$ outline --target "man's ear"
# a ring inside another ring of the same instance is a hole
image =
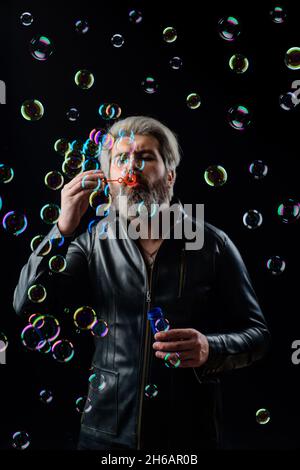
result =
[[[175,176],[176,178],[175,171],[173,170],[168,170],[167,177],[168,185],[171,187],[175,182]]]

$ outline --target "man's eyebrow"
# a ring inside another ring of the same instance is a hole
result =
[[[155,151],[154,151],[151,149],[144,148],[146,149],[142,149],[136,152],[136,153],[140,154],[141,153],[150,153],[154,155],[155,155]]]

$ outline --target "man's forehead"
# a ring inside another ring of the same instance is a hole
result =
[[[134,138],[127,136],[117,139],[114,145],[113,150],[115,152],[124,151],[139,151],[153,149],[153,150],[158,149],[159,144],[156,138],[152,136],[146,135],[148,136],[139,135],[134,136]]]

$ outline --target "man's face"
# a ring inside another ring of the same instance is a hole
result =
[[[116,141],[112,150],[110,173],[109,180],[117,180],[110,182],[111,194],[117,208],[118,206],[118,195],[127,196],[127,203],[129,208],[133,204],[139,204],[142,200],[150,215],[151,211],[151,204],[161,204],[169,202],[169,192],[170,188],[173,183],[174,175],[172,171],[167,172],[161,155],[159,149],[159,143],[155,137],[151,136],[137,135],[134,138],[124,137]],[[119,182],[121,178],[130,181],[135,181],[135,184],[129,185],[124,182]]]

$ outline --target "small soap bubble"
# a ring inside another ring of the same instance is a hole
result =
[[[94,83],[94,76],[90,71],[86,70],[78,70],[80,71],[76,72],[74,79],[77,86],[82,89],[87,90],[85,89],[90,89]]]
[[[158,394],[158,389],[157,385],[153,384],[147,384],[145,388],[145,396],[148,398],[155,398]]]
[[[253,179],[262,179],[267,175],[268,171],[268,166],[261,160],[254,160],[249,166],[249,170],[250,174],[255,178]]]
[[[179,57],[175,56],[170,59],[169,63],[172,69],[177,70],[181,68],[183,64],[182,59]]]
[[[18,211],[11,211],[4,215],[2,222],[3,228],[9,233],[15,236],[19,236],[21,234],[26,230],[28,223],[26,216]]]
[[[144,91],[149,94],[152,94],[156,92],[158,88],[158,85],[156,81],[153,77],[146,77],[145,80],[142,81],[142,84],[141,84]]]
[[[277,212],[279,218],[281,222],[286,223],[284,224],[292,223],[299,219],[300,213],[300,203],[297,201],[291,198],[289,198],[281,203],[278,207]]]
[[[258,410],[257,409],[256,416],[256,420],[258,424],[267,424],[270,420],[270,413],[267,409],[263,408]]]
[[[37,121],[41,119],[43,117],[44,113],[44,108],[42,104],[39,100],[33,99],[29,100],[24,101],[21,107],[21,113],[25,120],[32,121]]]
[[[77,121],[77,120],[79,117],[79,111],[75,108],[71,108],[67,111],[66,116],[67,114],[67,119],[72,122]]]
[[[57,340],[52,347],[52,355],[55,360],[62,363],[66,363],[68,362],[73,358],[74,354],[74,348],[72,344],[69,340]]]
[[[274,275],[278,275],[282,273],[285,270],[286,264],[283,258],[277,255],[274,255],[269,258],[267,262],[267,268],[270,272],[270,273]]]
[[[34,37],[33,37],[31,41],[30,42],[30,50],[31,54],[36,60],[43,61],[47,60],[52,54],[53,52],[53,46],[50,39],[45,36],[38,35]]]
[[[47,173],[44,179],[45,184],[49,189],[56,190],[61,189],[64,183],[64,178],[62,174],[58,171],[54,170]]]
[[[35,303],[40,303],[44,301],[47,295],[47,292],[44,286],[40,284],[33,284],[28,290],[28,296],[29,300]]]
[[[241,74],[247,71],[249,66],[249,63],[248,58],[241,54],[234,54],[229,60],[229,66],[231,70],[239,74]]]
[[[194,109],[192,110],[199,108],[200,104],[201,106],[201,101],[200,96],[196,93],[192,93],[188,95],[186,99],[187,106],[191,109]]]
[[[176,41],[177,37],[177,33],[175,28],[171,27],[166,27],[163,31],[163,37],[164,41],[168,43],[172,43]]]
[[[5,164],[0,164],[0,182],[5,184],[11,182],[14,177],[14,172],[12,168],[9,165]]]
[[[225,169],[220,165],[211,165],[205,170],[204,175],[205,182],[210,186],[217,187],[223,186],[226,183],[227,179],[227,173]]]
[[[273,22],[279,24],[283,23],[286,21],[287,15],[285,9],[280,6],[275,6],[270,12],[270,16]]]
[[[137,24],[141,23],[142,19],[142,13],[140,11],[133,9],[129,11],[129,19],[131,23]]]
[[[112,45],[116,48],[118,48],[122,47],[125,41],[124,42],[124,37],[120,34],[114,34],[111,39],[111,41]]]
[[[244,131],[250,125],[251,119],[249,110],[244,106],[240,105],[236,105],[231,107],[228,111],[227,115],[227,119],[231,127],[235,129],[240,131]]]
[[[94,325],[97,319],[95,310],[91,307],[87,306],[82,306],[75,311],[73,319],[74,319],[75,326],[81,330],[87,330],[91,329]]]
[[[20,17],[20,21],[23,26],[29,26],[31,25],[33,21],[33,17],[31,13],[29,12],[23,12]]]
[[[75,31],[79,34],[86,34],[89,30],[89,25],[87,20],[79,20],[75,22]]]
[[[39,397],[41,402],[47,404],[51,403],[53,399],[53,395],[51,391],[50,390],[46,390],[42,389],[39,395]]]
[[[20,450],[24,450],[29,447],[30,443],[30,438],[28,433],[24,431],[17,431],[19,432],[15,432],[12,437],[12,446],[17,449]]]
[[[60,213],[60,207],[54,203],[50,203],[45,205],[41,208],[40,215],[41,219],[47,224],[55,224],[58,220]]]
[[[227,41],[232,41],[236,40],[240,33],[240,25],[238,19],[234,17],[230,16],[223,18],[219,20],[218,24],[218,28],[219,34],[221,38]]]
[[[256,210],[250,210],[246,212],[243,217],[243,222],[244,226],[250,229],[254,229],[259,227],[262,224],[263,218],[261,214],[261,213]]]

